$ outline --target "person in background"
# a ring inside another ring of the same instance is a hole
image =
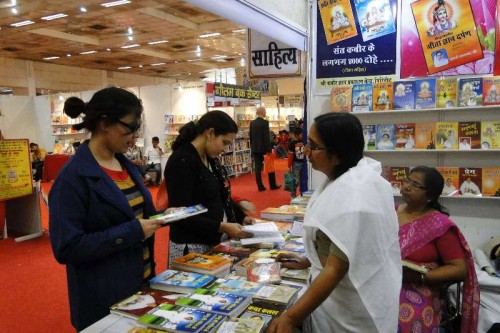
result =
[[[279,254],[278,261],[285,257],[296,257],[297,263],[283,262],[283,267],[302,269],[311,266],[310,284],[304,294],[282,315],[274,320],[268,329],[268,333],[288,333],[301,324],[305,333],[320,332],[378,332],[383,333],[396,332],[401,281],[401,260],[398,239],[398,226],[391,186],[381,175],[382,167],[380,163],[363,155],[364,145],[362,126],[359,120],[350,113],[326,113],[315,118],[309,130],[308,142],[304,148],[304,152],[313,168],[326,176],[324,182],[315,191],[308,204],[304,222],[304,245],[307,257],[303,258],[296,254]]]
[[[399,325],[398,332],[437,332],[441,319],[440,289],[444,284],[464,281],[461,311],[461,332],[477,332],[477,327],[479,304],[479,291],[471,251],[465,239],[456,224],[448,218],[448,212],[439,202],[438,198],[442,193],[444,182],[442,175],[434,168],[420,166],[412,169],[408,177],[403,183],[401,193],[404,203],[398,206],[397,213],[400,227],[399,232],[399,238],[402,258],[430,268],[426,273],[420,273],[411,269],[403,268],[403,284],[400,296]]]
[[[40,146],[36,143],[32,142],[30,144],[31,160],[32,168],[34,171],[33,180],[37,181],[41,180],[43,172],[44,161],[46,154],[47,156],[47,152],[44,148],[38,147]]]
[[[74,141],[72,144],[73,150],[73,154],[75,154],[76,153],[78,149],[81,144],[80,141]]]
[[[161,157],[164,153],[162,149],[159,144],[159,138],[156,136],[152,138],[152,146],[148,146],[144,154],[144,158],[146,161],[144,168],[144,173],[147,173],[150,169],[154,169],[156,173],[155,185],[159,187],[161,180]]]
[[[265,119],[266,115],[266,109],[261,106],[256,109],[257,118],[251,121],[249,135],[252,155],[254,160],[255,170],[255,175],[258,191],[265,191],[266,189],[262,181],[262,174],[264,158],[265,155],[270,153],[271,151],[269,122]],[[269,172],[268,175],[269,181],[269,185],[272,190],[279,189],[281,185],[276,184],[275,172]]]
[[[171,225],[170,236],[169,263],[173,259],[192,252],[199,253],[207,252],[213,246],[220,243],[224,234],[232,238],[244,238],[253,236],[242,230],[242,224],[253,224],[255,219],[245,215],[239,204],[235,203],[231,196],[231,188],[225,167],[221,165],[218,158],[234,140],[238,131],[238,127],[232,118],[223,111],[215,110],[203,115],[199,120],[190,122],[180,128],[178,136],[172,145],[173,154],[168,159],[164,173],[170,206],[189,206],[201,204],[207,208],[208,212],[181,220]]]
[[[139,128],[143,108],[140,100],[132,92],[114,87],[109,87],[96,92],[87,104],[77,97],[70,97],[65,101],[64,112],[73,119],[83,114],[83,122],[73,125],[74,130],[88,129],[92,137],[82,144],[74,156],[67,162],[58,175],[49,194],[49,235],[54,255],[59,263],[66,265],[71,321],[74,327],[80,331],[109,314],[110,306],[140,290],[155,274],[154,247],[154,232],[163,225],[161,220],[151,220],[147,218],[157,213],[150,193],[143,185],[138,170],[124,155],[130,142]]]
[[[302,128],[296,127],[293,132],[294,138],[290,142],[289,148],[288,150],[290,155],[288,161],[288,166],[290,170],[294,175],[295,181],[291,193],[291,197],[294,198],[296,197],[296,189],[300,183],[301,173],[302,168],[305,158],[303,149],[304,147],[302,139]]]
[[[129,145],[127,151],[125,155],[128,159],[132,161],[132,163],[136,166],[144,180],[149,184],[152,182],[151,176],[144,170],[143,165],[143,158],[142,149],[136,144],[138,140],[134,137],[131,141],[130,139]]]

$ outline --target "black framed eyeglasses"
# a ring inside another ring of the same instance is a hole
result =
[[[308,141],[304,147],[304,149],[307,149],[311,151],[320,151],[327,150],[327,148],[325,147],[318,147],[313,144],[312,143]]]
[[[426,187],[417,183],[417,182],[410,180],[412,179],[406,178],[402,180],[402,181],[404,185],[409,187],[413,189],[417,189],[426,190]]]
[[[123,126],[129,130],[128,134],[126,135],[131,134],[137,132],[140,128],[141,127],[141,123],[140,121],[136,121],[130,124],[117,119],[115,121]]]

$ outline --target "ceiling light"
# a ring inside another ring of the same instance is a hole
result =
[[[216,56],[212,56],[211,59],[215,59],[214,60],[227,58],[227,55],[214,55]]]
[[[44,57],[43,60],[51,60],[58,59],[61,57],[57,56],[50,56],[48,57]]]
[[[196,56],[199,57],[201,56],[201,52],[196,52]]]
[[[11,8],[11,12],[14,14],[18,14],[18,12],[17,8]]]
[[[199,38],[207,38],[211,37],[220,36],[221,34],[217,32],[218,33],[213,33],[201,35],[199,35]]]
[[[133,32],[132,28],[130,27],[129,26],[127,30],[128,34],[132,34]]]
[[[130,66],[125,66],[121,67],[118,67],[118,69],[129,69],[132,67]]]
[[[80,7],[80,11],[85,13],[86,11],[87,13],[87,9],[84,7]]]
[[[24,21],[23,21],[15,23],[10,24],[11,26],[16,27],[26,26],[27,25],[34,24],[35,22],[28,20]]]
[[[107,50],[108,52],[112,50],[110,48],[106,48],[106,52]]]
[[[245,59],[243,58],[241,58],[240,63],[241,66],[245,66]]]
[[[240,29],[236,30],[232,30],[233,33],[242,33],[246,32],[246,29]]]
[[[137,67],[142,68],[144,66],[141,64]]]
[[[201,52],[201,47],[198,45],[197,44],[196,51],[197,52]]]
[[[120,47],[123,49],[133,48],[136,47],[140,46],[140,44],[129,44],[131,45],[127,45]]]
[[[11,6],[15,6],[17,3],[17,1],[15,0],[11,0]]]
[[[159,66],[167,64],[163,62],[159,63],[156,63],[150,65],[152,66]]]
[[[48,15],[50,16],[41,17],[42,20],[46,20],[48,21],[60,18],[66,17],[69,15],[62,13],[57,13],[59,14]]]
[[[69,53],[65,56],[70,57],[71,57],[71,54]]]
[[[80,55],[93,54],[98,52],[94,50],[90,50],[92,51],[88,51],[80,52]]]
[[[119,1],[108,2],[106,3],[102,3],[101,6],[106,7],[110,7],[122,5],[131,3],[131,1],[127,0],[117,0]]]
[[[133,40],[133,36],[128,36],[128,40],[132,41]]]
[[[156,41],[149,42],[146,44],[152,45],[165,43],[169,43],[168,42],[167,40],[160,40]]]

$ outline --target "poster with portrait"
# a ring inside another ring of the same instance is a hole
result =
[[[461,28],[463,23],[469,25],[474,24],[474,28],[479,40],[483,55],[480,59],[457,65],[456,67],[447,66],[447,69],[441,69],[430,76],[439,76],[443,75],[448,76],[482,74],[491,74],[493,68],[495,57],[495,45],[496,9],[497,1],[467,0],[460,0],[458,1],[449,1],[448,6],[453,9],[453,13],[448,13],[448,18],[456,21],[457,25]],[[401,78],[420,77],[429,75],[424,50],[422,46],[427,44],[420,42],[419,33],[415,21],[417,20],[414,16],[412,9],[412,5],[417,2],[429,3],[437,7],[439,0],[409,0],[401,2],[401,24],[397,27],[400,31],[400,57],[401,61],[400,66],[400,74]],[[473,18],[469,20],[465,20],[462,15],[464,10],[470,11],[472,8]],[[426,24],[433,21],[432,17],[422,17]],[[459,29],[459,33],[465,31],[465,29]]]
[[[354,20],[353,11],[349,0],[331,0],[333,1],[318,0],[318,6],[320,10],[321,19],[327,44],[329,45],[334,43],[357,35],[356,25]]]
[[[360,25],[363,41],[367,41],[382,36],[395,32],[396,30],[391,8],[388,0],[356,0],[355,4],[357,19]]]
[[[427,67],[428,73],[432,74],[438,72],[474,61],[483,58],[482,50],[476,30],[472,10],[470,6],[469,0],[457,0],[453,1],[447,0],[421,0],[411,4],[412,11],[417,28]]]

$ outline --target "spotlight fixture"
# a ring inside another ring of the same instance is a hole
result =
[[[116,6],[123,5],[131,3],[131,1],[129,0],[120,0],[111,2],[103,3],[102,2],[101,6],[106,7],[111,7]]]

